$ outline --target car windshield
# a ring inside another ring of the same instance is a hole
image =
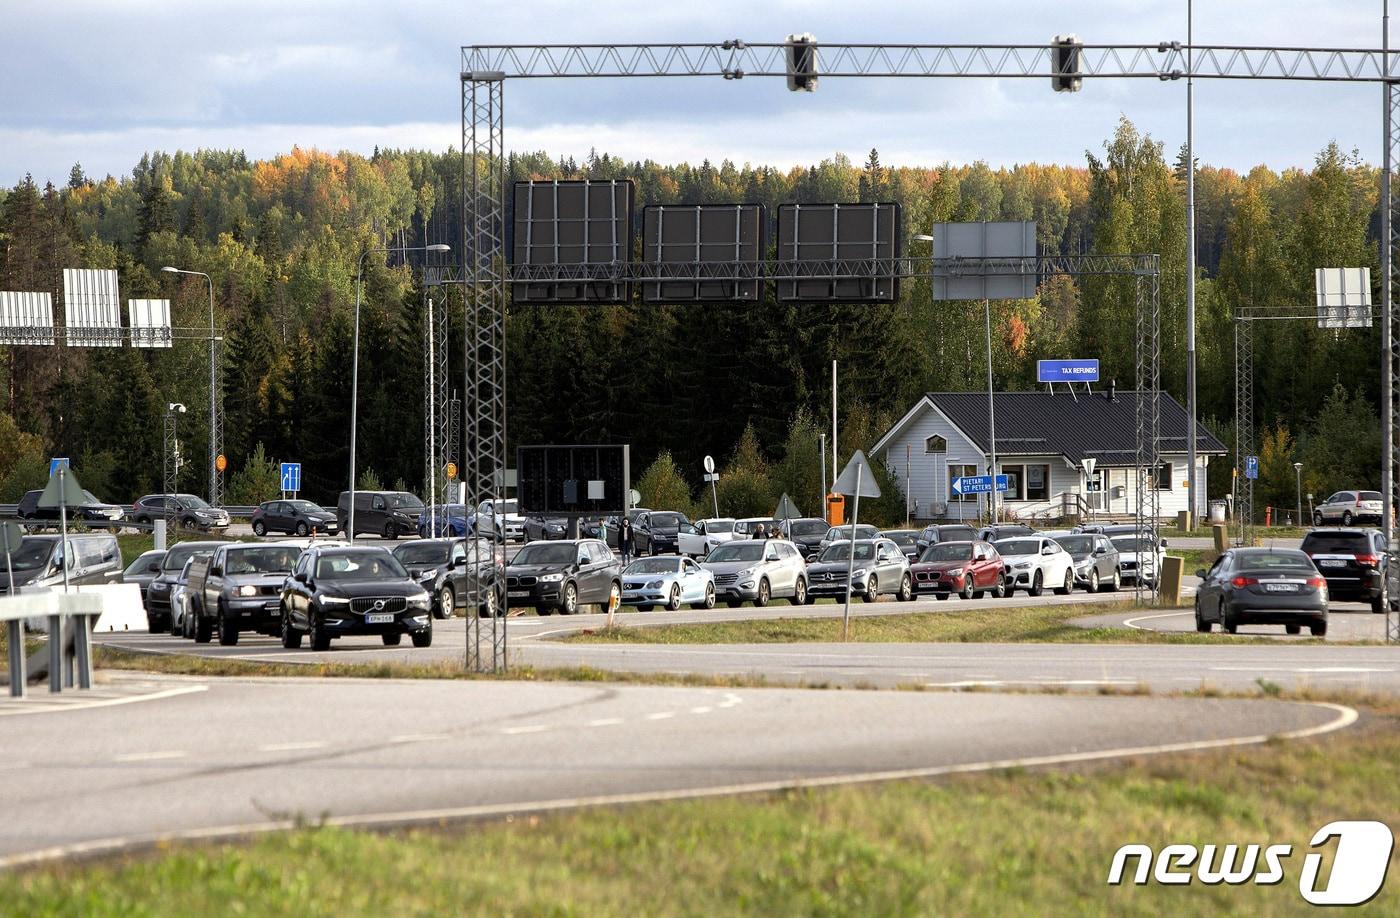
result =
[[[924,552],[920,559],[924,562],[938,562],[971,560],[973,547],[972,542],[942,542],[929,546]]]
[[[849,542],[834,544],[827,547],[822,553],[819,560],[823,562],[832,562],[849,560],[851,556],[851,547]],[[860,561],[873,559],[875,555],[875,546],[871,543],[856,543],[855,560]]]
[[[466,509],[464,504],[451,504],[440,506],[439,511],[447,515],[455,517],[465,517],[466,513]]]
[[[24,538],[21,542],[19,549],[10,555],[10,566],[15,571],[27,571],[40,569],[48,566],[51,554],[59,542],[45,539]]]
[[[1088,554],[1093,550],[1094,544],[1094,538],[1087,536],[1065,536],[1057,539],[1060,545],[1067,551],[1073,554]]]
[[[513,515],[518,513],[518,502],[513,500],[497,502],[494,506],[494,514],[500,514]]]
[[[405,579],[409,575],[396,558],[387,552],[379,550],[362,551],[324,555],[318,560],[316,574],[318,579],[337,581],[364,581],[398,579]]]
[[[211,506],[199,496],[184,494],[178,496],[178,500],[184,507],[192,509],[205,509]]]
[[[676,558],[648,558],[638,560],[631,563],[624,569],[624,574],[651,574],[676,573],[679,569],[680,560]]]
[[[301,551],[300,547],[288,546],[261,546],[263,547],[230,549],[226,553],[225,574],[245,574],[260,573],[265,574],[288,573],[292,570]]]
[[[707,560],[711,562],[751,562],[763,560],[764,552],[764,545],[756,543],[731,543],[714,548],[707,556]]]
[[[650,518],[650,524],[653,529],[678,529],[681,523],[686,522],[685,517],[680,513],[653,513]]]
[[[889,531],[882,534],[887,538],[894,542],[901,547],[907,547],[915,544],[916,534],[912,531]]]
[[[1009,539],[999,540],[994,543],[999,552],[1004,555],[1030,555],[1039,553],[1041,549],[1040,540],[1033,538],[1029,539]]]
[[[563,542],[550,544],[536,543],[528,545],[520,550],[516,555],[512,563],[514,565],[548,565],[569,564],[575,560],[577,548],[573,543]]]
[[[1236,566],[1236,570],[1264,570],[1293,569],[1311,572],[1315,570],[1309,558],[1302,551],[1283,550],[1274,551],[1241,552]]]
[[[401,492],[389,495],[388,500],[391,507],[399,509],[416,510],[421,510],[424,506],[423,502],[416,496],[405,492]]]
[[[705,528],[707,532],[712,534],[729,533],[734,531],[734,522],[731,520],[714,519],[705,521]]]
[[[1115,548],[1122,552],[1153,551],[1154,543],[1150,537],[1141,539],[1134,535],[1126,535],[1112,538],[1111,541]]]
[[[320,506],[310,501],[304,500],[292,500],[286,502],[289,507],[304,513],[320,513],[324,512]]]
[[[133,576],[145,573],[149,573],[149,565],[160,556],[160,552],[148,552],[142,554],[127,567],[124,572],[124,576]]]
[[[838,527],[831,527],[827,532],[825,537],[828,541],[847,540],[851,539],[851,526],[845,525]],[[857,540],[878,537],[879,531],[875,527],[866,525],[856,525],[855,530],[855,536]]]
[[[213,550],[208,546],[202,546],[195,543],[180,543],[171,547],[163,559],[161,567],[163,571],[173,571],[181,569],[186,561],[197,553],[209,553]]]
[[[1345,554],[1369,553],[1371,548],[1368,535],[1360,532],[1352,533],[1320,533],[1314,532],[1308,534],[1302,542],[1301,550],[1309,555],[1318,554],[1340,553]]]
[[[393,554],[405,565],[441,565],[447,563],[449,554],[450,543],[444,542],[423,541],[403,545],[394,550]]]
[[[822,520],[797,520],[790,523],[789,530],[793,536],[818,536],[822,534],[829,528],[827,523]]]

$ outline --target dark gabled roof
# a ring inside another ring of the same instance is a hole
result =
[[[1134,462],[1137,446],[1137,392],[1119,391],[1111,401],[1105,391],[1072,395],[1068,392],[1027,391],[994,393],[998,455],[1062,455],[1075,464],[1088,456],[1111,463]],[[927,398],[977,446],[985,451],[989,434],[986,392],[927,393]],[[1160,453],[1185,453],[1189,418],[1181,405],[1167,393],[1160,394]],[[1200,454],[1225,454],[1225,445],[1197,423],[1197,447]]]

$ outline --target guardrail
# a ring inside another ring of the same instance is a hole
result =
[[[91,634],[93,626],[103,611],[104,599],[100,594],[76,592],[67,593],[35,592],[8,596],[0,601],[0,619],[8,625],[8,674],[11,697],[24,698],[28,678],[22,624],[25,619],[44,618],[48,623],[47,667],[51,694],[61,692],[65,687],[92,688],[92,665]],[[35,656],[42,660],[43,650]]]

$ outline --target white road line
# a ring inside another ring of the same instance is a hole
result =
[[[399,826],[499,816],[671,800],[697,799],[755,793],[769,793],[797,788],[825,787],[1048,766],[1140,756],[1256,745],[1275,739],[1298,739],[1325,734],[1349,727],[1359,718],[1357,710],[1332,703],[1305,703],[1337,712],[1333,720],[1315,727],[1279,733],[1060,754],[898,770],[661,791],[437,809],[326,818],[323,825],[341,827]],[[132,836],[117,836],[0,857],[0,870],[89,854],[108,854],[131,848],[159,843],[219,840],[292,829],[297,826],[291,819]]]
[[[20,702],[21,706],[9,707],[0,704],[0,716],[13,716],[61,711],[74,711],[156,700],[207,691],[209,687],[205,685],[194,685],[174,688],[146,694],[68,703],[52,706],[30,706],[25,702]]]
[[[1076,680],[1054,679],[1015,679],[1013,680],[967,680],[937,683],[933,682],[925,683],[925,687],[950,688],[958,688],[978,686],[988,687],[1006,685],[1044,685],[1069,687],[1074,686],[1123,685],[1137,685],[1139,680],[1123,679],[1084,679]]]
[[[1177,612],[1165,613],[1134,617],[1124,621],[1124,626],[1138,630],[1157,630],[1149,628],[1141,628],[1135,622],[1146,621],[1156,619],[1186,616],[1190,616],[1194,617],[1194,611],[1186,611],[1184,612]]]
[[[115,756],[113,761],[120,762],[136,762],[170,760],[187,757],[188,753],[183,751],[157,751],[153,752],[132,753]]]
[[[624,723],[623,718],[602,718],[593,720],[588,722],[587,726],[592,727],[614,726]]]
[[[714,709],[709,706],[698,706],[690,709],[691,713],[700,715],[709,713]]]
[[[1260,672],[1284,672],[1304,674],[1337,673],[1384,673],[1395,672],[1396,668],[1374,667],[1300,667],[1278,666],[1217,666],[1209,668],[1213,671]]]
[[[673,718],[676,712],[668,711],[663,712],[657,712],[646,715],[645,719],[654,721]]]
[[[439,734],[409,734],[393,736],[389,738],[389,742],[399,744],[408,743],[442,741],[450,738],[448,734]]]
[[[269,752],[304,751],[324,748],[329,744],[319,741],[310,741],[306,742],[293,742],[264,745],[260,747],[260,751]]]
[[[529,725],[504,728],[499,732],[506,735],[517,735],[542,732],[549,729],[549,725]]]

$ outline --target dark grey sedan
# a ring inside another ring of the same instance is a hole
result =
[[[1208,571],[1196,571],[1202,582],[1197,591],[1195,605],[1196,628],[1201,632],[1209,632],[1214,623],[1220,623],[1227,633],[1235,634],[1240,624],[1284,624],[1287,634],[1299,634],[1303,625],[1307,624],[1313,636],[1323,636],[1327,633],[1328,597],[1326,582],[1309,557],[1301,551],[1264,548],[1238,548],[1224,553]]]

